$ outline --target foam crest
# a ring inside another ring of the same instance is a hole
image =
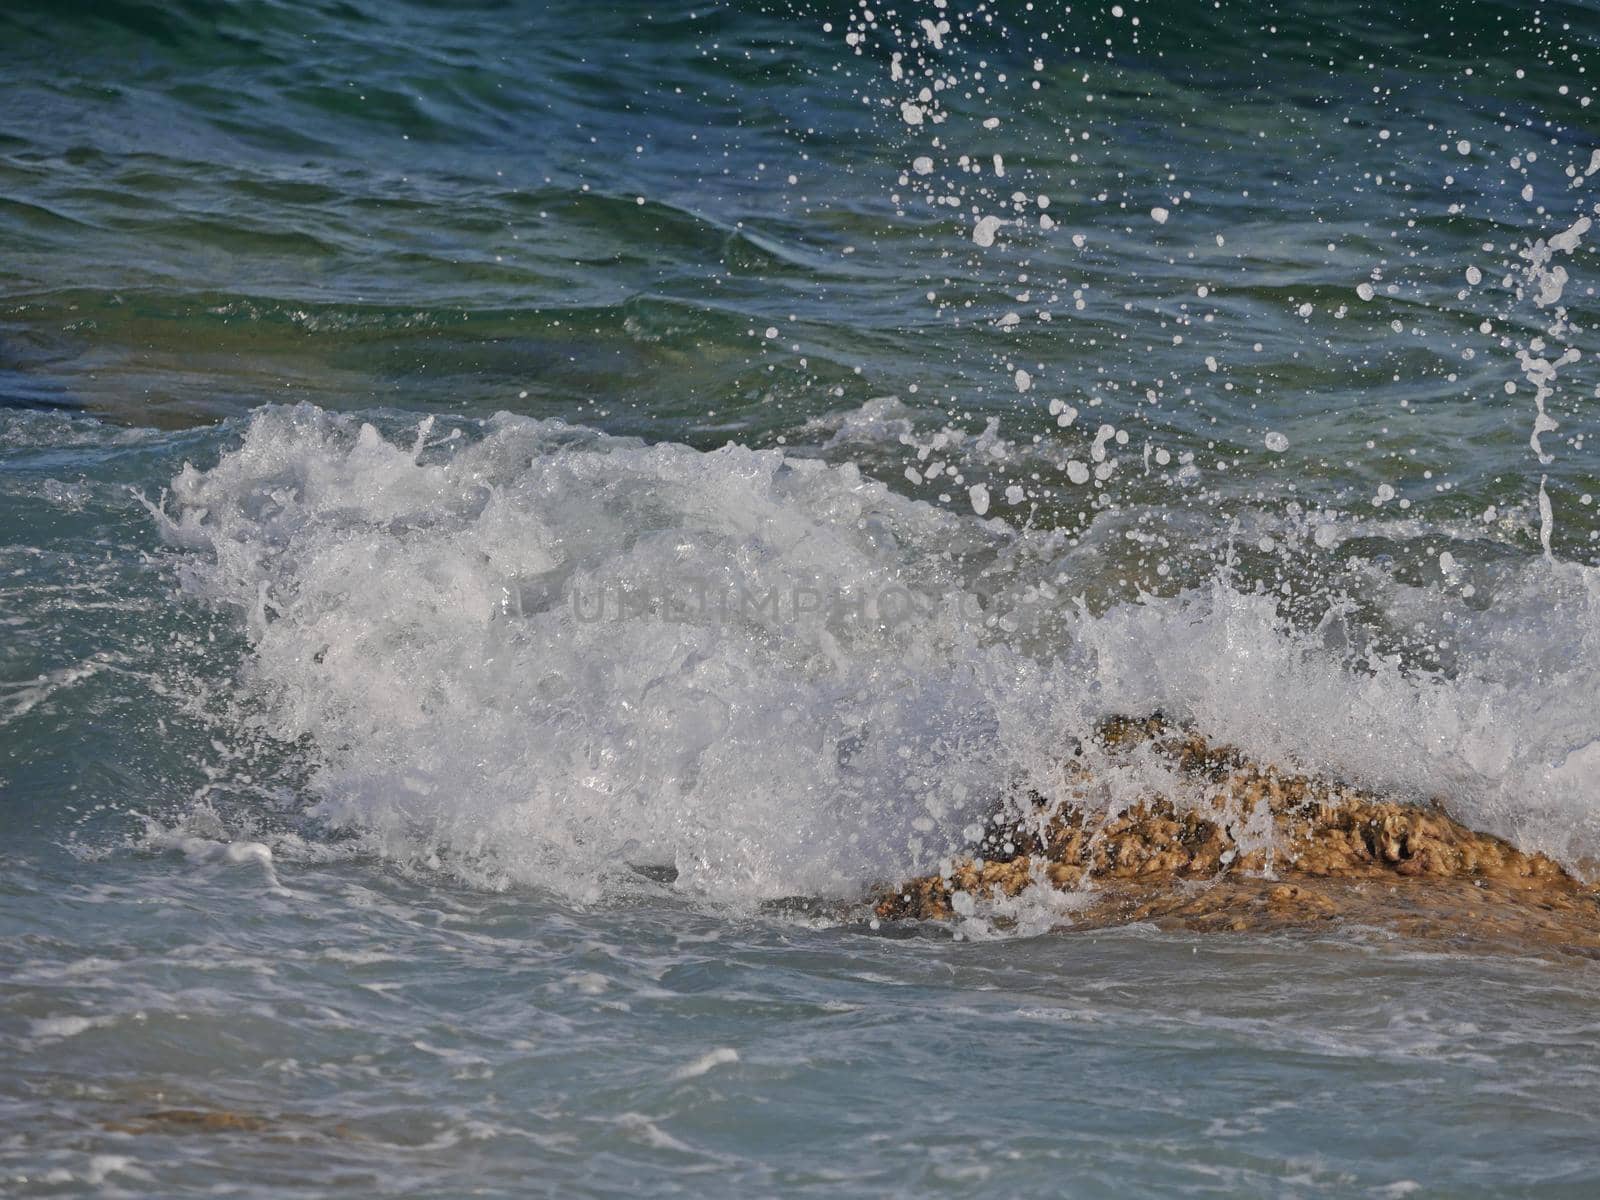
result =
[[[390,443],[373,428],[307,408],[258,414],[240,446],[207,473],[188,467],[174,482],[164,527],[174,542],[206,552],[184,563],[184,581],[195,594],[239,608],[255,649],[244,683],[263,698],[278,737],[315,739],[322,818],[363,830],[387,854],[451,862],[489,881],[529,880],[590,893],[626,863],[675,865],[683,886],[717,895],[828,894],[924,862],[992,779],[996,715],[984,696],[1011,656],[1002,646],[984,647],[952,607],[951,550],[996,539],[982,528],[898,497],[852,470],[731,447],[711,454],[599,437],[558,424],[497,417],[476,437]]]
[[[972,839],[973,825],[1008,789],[1061,787],[1060,759],[1108,713],[1164,709],[1254,753],[1407,793],[1449,795],[1460,817],[1575,862],[1600,844],[1595,805],[1600,732],[1588,698],[1600,681],[1595,572],[1535,562],[1494,608],[1455,627],[1463,646],[1453,675],[1426,675],[1369,654],[1356,669],[1336,611],[1314,628],[1289,629],[1272,598],[1213,580],[1173,598],[1117,605],[1101,613],[1076,604],[1058,539],[902,498],[854,469],[733,446],[706,453],[516,417],[384,436],[375,425],[306,407],[258,411],[237,446],[207,471],[186,465],[158,513],[188,592],[239,611],[253,648],[238,687],[275,739],[312,746],[316,818],[359,835],[373,851],[489,885],[535,884],[592,899],[637,876],[632,866],[673,866],[679,889],[720,899],[853,895],[873,883],[925,870]]]

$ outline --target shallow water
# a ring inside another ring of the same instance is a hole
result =
[[[858,904],[868,889],[963,851],[1006,795],[1062,790],[1061,763],[1108,713],[1165,711],[1260,757],[1421,799],[1591,876],[1600,847],[1594,335],[1600,140],[1589,72],[1600,16],[1591,5],[915,6],[878,13],[842,5],[196,3],[11,4],[0,17],[0,1160],[5,1189],[27,1193],[930,1193],[1381,1195],[1593,1191],[1594,971],[1588,964],[1424,951],[1368,929],[1297,938],[1046,932],[1071,921],[1071,898],[1028,896],[1001,931],[982,904],[954,931],[872,929]],[[1170,781],[1157,762],[1099,763],[1110,807]],[[227,1129],[172,1113],[241,1113]]]
[[[364,866],[296,865],[289,895],[264,895],[252,866],[189,866],[126,855],[85,882],[78,862],[8,867],[10,897],[47,919],[5,929],[20,949],[8,999],[7,1170],[30,1177],[24,1192],[104,1187],[165,1194],[241,1184],[266,1193],[546,1194],[1060,1192],[1076,1195],[1587,1194],[1593,1179],[1594,979],[1570,966],[1413,954],[1374,933],[1322,941],[1116,933],[979,943],[873,937],[845,929],[662,902],[595,910],[400,879]],[[103,1128],[169,1109],[220,1109],[273,1116],[264,1131],[200,1132],[177,1125],[121,1135]]]

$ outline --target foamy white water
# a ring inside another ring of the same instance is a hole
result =
[[[1164,711],[1265,760],[1296,765],[1414,798],[1442,797],[1459,819],[1581,868],[1600,845],[1600,716],[1586,700],[1600,684],[1600,571],[1531,559],[1491,580],[1493,607],[1470,610],[1450,588],[1382,588],[1397,616],[1450,648],[1449,671],[1374,651],[1340,607],[1291,625],[1273,596],[1217,573],[1162,597],[1091,605],[1093,563],[1058,537],[909,500],[843,466],[732,446],[706,453],[514,417],[383,435],[369,422],[303,407],[262,411],[217,463],[180,472],[157,515],[189,595],[232,612],[249,637],[242,700],[279,742],[309,742],[316,818],[405,863],[440,863],[474,883],[541,885],[575,897],[597,897],[641,867],[673,866],[680,890],[723,899],[859,895],[868,885],[922,870],[970,841],[970,826],[1011,789],[1061,790],[1059,765],[1107,714]],[[1339,520],[1314,519],[1276,535],[1310,553],[1339,541]],[[1133,778],[1108,804],[1125,803],[1146,780]]]

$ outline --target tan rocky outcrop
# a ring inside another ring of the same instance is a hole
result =
[[[943,873],[916,878],[881,893],[873,906],[878,919],[950,919],[965,901],[1001,900],[1038,885],[1076,894],[1068,928],[1094,928],[1135,921],[1200,930],[1286,929],[1340,920],[1370,924],[1429,939],[1531,946],[1600,956],[1600,897],[1546,855],[1523,853],[1500,838],[1464,827],[1440,807],[1399,802],[1339,784],[1252,763],[1234,748],[1213,745],[1197,734],[1153,719],[1109,721],[1097,735],[1110,760],[1143,753],[1176,767],[1183,796],[1152,794],[1119,811],[1094,810],[1088,799],[1094,776],[1086,767],[1069,765],[1068,778],[1084,802],[1061,804],[1055,812],[1037,795],[1019,810],[996,814],[979,855],[955,861]]]

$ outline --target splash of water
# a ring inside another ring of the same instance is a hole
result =
[[[158,513],[188,592],[238,613],[251,647],[238,684],[276,739],[313,745],[314,818],[399,861],[452,870],[479,884],[533,883],[595,898],[645,866],[673,866],[682,890],[725,899],[854,894],[869,884],[925,868],[974,839],[977,822],[1009,788],[1060,789],[1060,763],[1105,714],[1164,709],[1258,755],[1412,795],[1446,794],[1460,817],[1576,863],[1600,846],[1600,723],[1585,700],[1600,683],[1600,573],[1572,565],[1531,563],[1504,580],[1494,610],[1459,620],[1460,662],[1448,676],[1369,652],[1358,659],[1338,611],[1308,629],[1288,626],[1270,594],[1240,590],[1219,576],[1170,598],[1096,608],[1063,595],[1063,539],[901,498],[853,469],[732,446],[708,454],[510,416],[387,438],[373,424],[304,407],[258,412],[239,445],[208,470],[185,467]],[[1127,778],[1123,800],[1153,781]]]

